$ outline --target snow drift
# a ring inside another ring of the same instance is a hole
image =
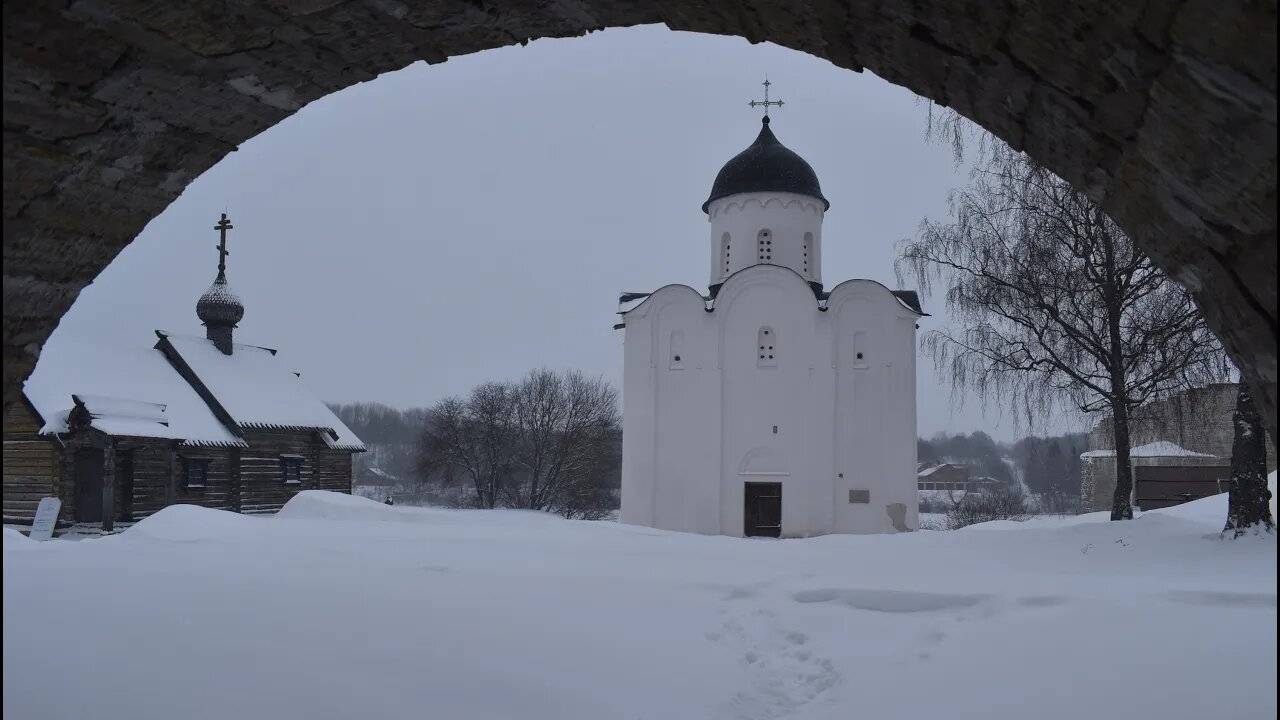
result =
[[[1036,520],[967,531],[763,540],[691,535],[599,522],[573,522],[537,513],[403,508],[322,491],[298,494],[276,517],[248,517],[190,506],[171,506],[119,535],[97,540],[33,543],[6,530],[4,546],[4,712],[17,718],[380,718],[737,720],[958,717],[1017,719],[1274,717],[1276,713],[1276,537],[1219,540],[1226,499],[1210,498],[1117,524],[1093,517]]]
[[[197,542],[238,536],[254,525],[269,521],[264,518],[186,504],[166,506],[154,514],[141,520],[126,530],[125,534],[132,538],[144,537],[159,540],[178,542]]]
[[[308,490],[297,494],[282,507],[277,516],[286,519],[315,519],[357,521],[389,521],[404,518],[405,512],[397,512],[397,508],[363,497],[330,491]]]

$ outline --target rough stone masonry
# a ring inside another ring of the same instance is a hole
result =
[[[435,64],[453,56],[544,37],[572,36],[609,27],[662,22],[673,29],[742,36],[804,51],[855,71],[867,70],[962,113],[1091,194],[1174,276],[1190,287],[1252,386],[1273,434],[1276,429],[1277,325],[1276,274],[1276,0],[1206,0],[1118,2],[1111,0],[522,0],[190,0],[176,4],[131,0],[28,0],[4,4],[4,230],[3,325],[5,405],[14,401],[46,338],[86,284],[195,178],[243,142],[317,98],[421,59]]]

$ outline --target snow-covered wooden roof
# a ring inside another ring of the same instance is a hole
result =
[[[222,423],[190,384],[181,377],[158,349],[147,347],[122,349],[84,341],[54,337],[45,347],[31,376],[24,385],[25,394],[43,420],[42,435],[68,432],[67,419],[78,398],[88,412],[92,427],[112,435],[182,440],[189,445],[244,447],[244,441]]]
[[[232,355],[224,355],[206,338],[156,332],[160,339],[155,347],[121,349],[75,339],[55,338],[47,344],[30,379],[25,383],[24,392],[44,422],[41,434],[68,433],[68,415],[78,403],[88,414],[92,427],[110,435],[172,439],[194,446],[248,447],[239,432],[244,429],[299,429],[316,431],[329,448],[358,451],[366,449],[358,437],[322,402],[308,390],[298,374],[285,366],[272,349],[236,343]]]
[[[242,428],[267,429],[317,429],[328,446],[336,449],[365,450],[364,444],[326,405],[307,389],[299,374],[283,363],[272,349],[237,343],[230,355],[224,354],[207,338],[158,332],[162,345],[167,343],[233,423]]]

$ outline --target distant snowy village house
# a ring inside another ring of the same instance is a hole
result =
[[[917,490],[924,492],[977,492],[986,490],[1000,484],[996,479],[988,477],[971,477],[967,465],[955,463],[941,463],[932,466],[920,468],[917,473]]]
[[[941,463],[933,466],[920,469],[917,473],[917,486],[919,491],[968,491],[969,471],[966,465],[951,463]]]
[[[1134,486],[1130,497],[1134,505],[1143,510],[1158,509],[1227,491],[1234,434],[1233,418],[1238,388],[1236,383],[1216,383],[1204,387],[1194,388],[1139,408],[1130,419],[1131,458]],[[1081,498],[1085,512],[1111,509],[1117,477],[1116,456],[1113,446],[1111,416],[1105,416],[1089,433],[1089,450],[1082,454]],[[1269,472],[1277,468],[1274,442],[1268,436],[1266,444],[1266,464]]]
[[[698,533],[778,537],[904,531],[917,527],[916,458],[916,328],[922,312],[915,292],[893,291],[873,280],[847,280],[826,291],[822,279],[822,219],[830,206],[809,163],[776,139],[767,113],[756,141],[722,167],[702,208],[709,218],[710,281],[706,294],[685,285],[668,285],[650,293],[625,293],[620,297],[624,346],[622,522]]]
[[[967,495],[988,492],[1001,486],[1003,482],[991,477],[971,476],[970,468],[965,464],[953,462],[932,463],[918,466],[916,477],[920,512],[944,512],[957,506]]]
[[[204,338],[157,331],[155,346],[119,351],[96,345],[63,343],[56,352],[46,352],[24,389],[24,403],[13,403],[4,417],[4,523],[30,524],[40,498],[53,495],[62,499],[61,519],[112,529],[113,523],[134,521],[177,502],[248,513],[274,512],[301,489],[324,489],[350,493],[352,480],[352,454],[366,449],[359,438],[303,385],[299,373],[281,363],[273,349],[233,342],[233,332],[245,312],[242,303],[230,289],[226,277],[226,233],[231,227],[224,214],[217,227],[221,233],[218,275],[197,303],[197,314],[207,330]]]

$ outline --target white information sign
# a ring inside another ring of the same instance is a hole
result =
[[[30,534],[30,539],[40,541],[48,540],[52,537],[61,504],[60,499],[55,497],[45,497],[39,503]]]

